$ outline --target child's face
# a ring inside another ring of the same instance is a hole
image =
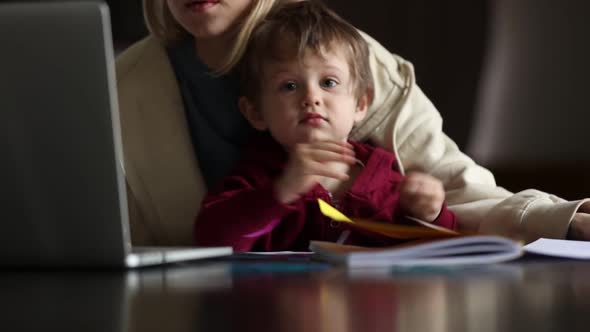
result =
[[[272,135],[279,143],[288,148],[296,144],[322,140],[346,141],[353,126],[365,116],[367,105],[367,96],[358,101],[353,90],[355,85],[351,75],[346,55],[342,49],[335,47],[331,50],[323,52],[323,57],[310,50],[306,51],[302,60],[294,59],[282,61],[272,61],[264,66],[259,102],[255,105],[249,102],[241,102],[242,111],[244,111],[244,103],[248,104],[250,112],[244,112],[254,127],[260,130],[268,129]]]

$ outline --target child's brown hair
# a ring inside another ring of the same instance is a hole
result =
[[[306,50],[310,49],[320,56],[325,52],[338,47],[342,47],[347,56],[355,95],[358,101],[363,95],[371,92],[373,88],[373,82],[369,62],[369,53],[368,44],[356,29],[327,7],[317,0],[310,0],[285,4],[277,7],[254,31],[241,64],[240,74],[242,95],[254,102],[258,101],[264,73],[264,59],[287,60],[296,57],[301,60]],[[285,41],[293,43],[286,46]]]

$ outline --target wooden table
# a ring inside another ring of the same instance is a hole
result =
[[[100,270],[0,270],[0,292],[2,304],[0,327],[2,331],[261,331],[532,331],[590,331],[590,262],[532,257],[507,264],[473,268],[418,268],[407,270],[348,270],[304,259],[276,260],[220,260],[195,262],[130,271]]]

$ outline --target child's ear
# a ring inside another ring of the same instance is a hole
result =
[[[243,96],[239,98],[238,106],[240,111],[243,115],[254,128],[261,131],[266,130],[267,126],[263,118],[261,113],[257,110],[254,104],[244,96]]]
[[[362,95],[360,99],[358,100],[357,105],[355,112],[355,124],[363,120],[367,113],[368,108],[371,103],[373,96],[373,92],[370,88],[366,93]]]

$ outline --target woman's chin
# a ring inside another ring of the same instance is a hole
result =
[[[212,18],[208,20],[196,20],[192,21],[192,24],[186,27],[191,35],[196,39],[207,40],[212,40],[218,38],[225,38],[230,35],[234,33],[235,30],[228,21],[222,18],[216,19],[217,18]]]
[[[204,26],[193,27],[190,32],[196,40],[210,40],[224,36],[227,30],[221,27],[208,25]]]

